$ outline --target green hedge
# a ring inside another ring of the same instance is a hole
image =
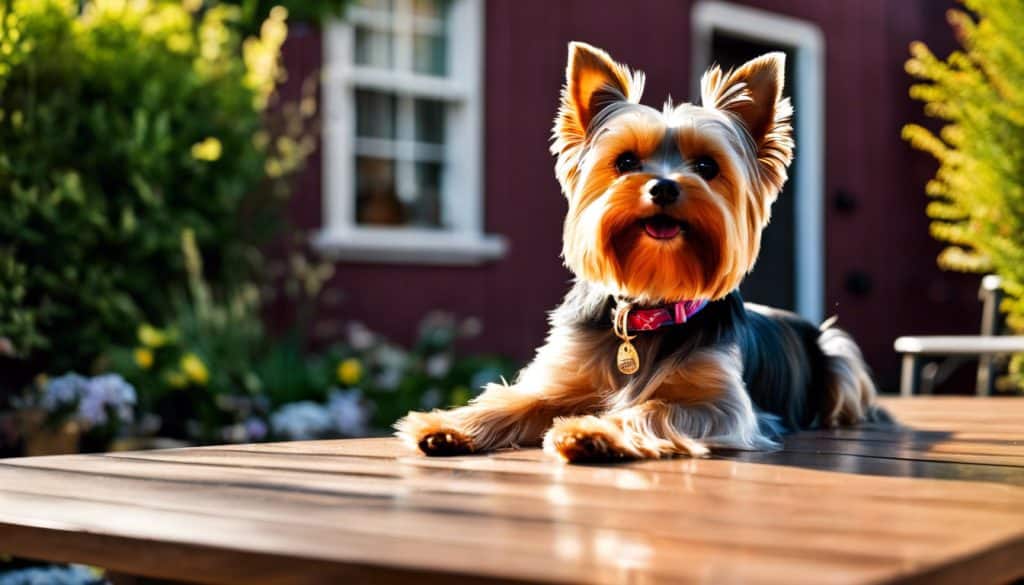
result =
[[[174,284],[187,282],[179,245],[182,230],[191,229],[207,262],[207,277],[215,284],[246,278],[252,260],[252,239],[240,210],[265,179],[269,139],[264,130],[263,113],[278,75],[279,48],[286,34],[284,9],[273,11],[259,38],[242,39],[240,32],[241,9],[223,4],[190,12],[181,3],[93,0],[81,7],[75,0],[0,0],[0,339],[3,352],[31,364],[33,371],[89,370],[95,357],[116,340],[131,340],[139,322],[167,312]]]

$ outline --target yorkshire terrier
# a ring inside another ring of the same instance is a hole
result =
[[[645,77],[612,60],[606,52],[583,43],[571,43],[561,107],[554,124],[551,152],[557,157],[556,174],[569,204],[563,232],[563,258],[577,278],[560,306],[551,313],[548,339],[512,385],[492,383],[469,405],[445,411],[413,412],[396,424],[397,435],[427,455],[456,455],[534,444],[571,462],[598,462],[683,455],[704,456],[712,449],[762,450],[774,448],[781,432],[852,424],[880,415],[874,404],[876,390],[856,343],[845,333],[827,323],[819,328],[791,313],[743,302],[737,288],[758,257],[761,237],[793,156],[792,105],[783,95],[785,55],[771,52],[726,73],[714,65],[701,79],[701,105],[666,103],[661,111],[639,104]]]

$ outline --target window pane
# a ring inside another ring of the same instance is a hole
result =
[[[413,70],[418,73],[441,76],[447,75],[448,46],[447,37],[449,33],[448,18],[450,1],[446,0],[415,0],[414,5],[414,28],[412,40],[413,44]]]
[[[393,0],[358,0],[355,4],[363,8],[385,12],[391,12],[393,9]]]
[[[409,223],[424,227],[441,227],[441,182],[442,164],[421,162],[415,164],[416,184],[416,199],[408,206],[409,216]]]
[[[357,157],[357,221],[362,224],[379,224],[386,225],[403,223],[402,206],[395,194],[395,170],[394,161],[385,159]]]
[[[444,20],[447,16],[450,0],[414,0],[413,7],[415,16],[420,17]]]
[[[393,42],[393,34],[384,31],[374,30],[358,25],[355,29],[355,62],[360,65],[391,69],[394,65]]]
[[[445,103],[437,100],[417,99],[415,103],[415,140],[419,142],[441,144],[445,143]]]
[[[396,95],[368,90],[356,90],[356,116],[357,136],[361,137],[395,139],[396,135],[396,122],[397,100]]]
[[[413,70],[418,73],[439,76],[444,76],[448,75],[447,60],[447,38],[443,37],[421,34],[415,34],[413,38]]]
[[[357,222],[366,225],[404,225],[434,228],[441,227],[441,216],[440,191],[442,167],[437,163],[417,163],[370,157],[357,157]]]

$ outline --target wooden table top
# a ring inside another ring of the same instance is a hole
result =
[[[603,466],[572,466],[548,459],[536,449],[432,460],[410,453],[392,439],[299,442],[128,453],[0,460],[0,553],[97,565],[124,573],[216,583],[297,582],[450,582],[470,576],[475,581],[626,583],[672,582],[751,583],[1007,582],[1024,575],[1024,398],[887,398],[886,405],[910,430],[878,427],[832,432],[808,432],[791,437],[782,452],[724,455],[702,460],[678,459]]]

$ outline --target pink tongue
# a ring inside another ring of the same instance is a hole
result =
[[[645,231],[652,237],[658,239],[669,239],[673,238],[679,234],[681,230],[680,224],[668,222],[646,222],[644,225]]]

